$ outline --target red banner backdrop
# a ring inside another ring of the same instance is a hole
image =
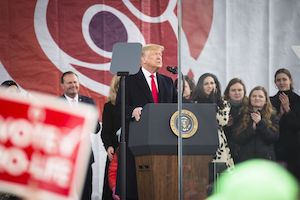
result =
[[[60,80],[61,73],[68,70],[78,73],[81,84],[80,92],[84,95],[91,96],[98,104],[100,111],[108,93],[109,85],[112,75],[109,71],[112,49],[113,45],[117,42],[159,43],[165,46],[164,59],[164,66],[177,66],[177,12],[176,1],[172,0],[140,1],[78,0],[71,1],[67,0],[53,1],[42,0],[38,1],[30,0],[1,0],[0,5],[0,60],[2,64],[0,78],[10,77],[16,81],[25,89],[39,91],[57,95],[61,95]],[[188,43],[190,56],[196,58],[200,55],[205,43],[211,26],[213,1],[209,0],[204,0],[200,2],[196,0],[191,0],[183,6],[184,19],[183,28],[186,39]],[[168,73],[164,68],[160,73]],[[190,12],[196,8],[198,12]],[[191,67],[188,71],[192,73]],[[195,21],[200,22],[195,25]]]

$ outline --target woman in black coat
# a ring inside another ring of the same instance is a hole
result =
[[[246,87],[242,80],[238,78],[234,78],[229,81],[229,82],[224,92],[224,99],[228,101],[229,102],[231,107],[229,115],[229,119],[227,124],[224,128],[224,130],[232,156],[234,161],[236,161],[239,151],[239,147],[238,143],[234,140],[233,135],[234,130],[240,122],[239,122],[241,118],[241,112],[243,105],[247,105],[248,103],[248,98],[246,95]]]
[[[107,101],[104,105],[104,107],[102,115],[102,126],[101,135],[102,141],[107,152],[107,158],[104,178],[102,199],[104,200],[108,200],[112,199],[112,192],[109,187],[108,182],[108,178],[107,174],[110,161],[113,159],[113,156],[116,151],[116,149],[118,146],[118,139],[116,133],[119,129],[121,125],[121,121],[120,116],[117,111],[117,109],[115,105],[117,92],[118,90],[120,78],[116,76],[115,75],[112,79],[109,94]]]
[[[242,108],[242,113],[240,123],[235,130],[233,135],[234,139],[240,145],[239,153],[235,162],[237,163],[252,159],[258,158],[270,160],[275,160],[275,156],[274,145],[278,139],[279,135],[278,118],[272,107],[272,106],[265,88],[258,86],[253,88],[249,95],[249,103]]]
[[[280,132],[279,139],[275,147],[277,161],[281,162],[298,180],[300,183],[300,149],[299,151],[300,143],[300,96],[293,91],[293,82],[292,77],[290,73],[287,69],[283,68],[276,71],[274,81],[279,91],[278,91],[276,95],[271,97],[271,103],[276,109],[279,114],[280,118],[279,126],[280,128]]]

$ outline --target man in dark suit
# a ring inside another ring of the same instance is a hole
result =
[[[144,46],[142,50],[141,63],[141,68],[137,74],[129,76],[125,78],[125,87],[126,120],[126,141],[128,145],[129,121],[134,120],[139,121],[142,112],[142,108],[148,103],[173,103],[177,102],[177,91],[175,87],[171,78],[158,73],[157,71],[161,68],[163,64],[162,59],[162,55],[164,48],[163,46],[155,44],[149,44]],[[126,193],[127,199],[138,199],[137,191],[136,172],[134,156],[133,155],[129,148],[127,148],[126,159]],[[120,164],[118,170],[117,189],[117,193],[121,194],[120,193],[120,169]],[[117,98],[117,105],[121,105],[121,95],[119,90]]]
[[[93,105],[95,105],[94,101],[90,98],[85,96],[79,95],[79,90],[80,86],[78,77],[74,72],[68,71],[64,73],[63,73],[61,77],[61,86],[63,90],[64,94],[63,93],[62,98],[64,98],[69,102],[70,106],[77,106],[75,105],[81,102]],[[93,152],[91,151],[89,163],[86,174],[86,177],[82,194],[80,199],[83,200],[91,200],[92,190],[92,170],[91,166],[94,161],[94,159]],[[96,133],[100,131],[100,125],[98,121],[97,126],[95,132]]]

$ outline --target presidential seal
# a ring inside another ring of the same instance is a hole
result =
[[[198,128],[198,121],[196,117],[191,111],[184,109],[181,112],[181,130],[182,138],[189,138],[193,136],[196,132]],[[179,111],[176,111],[171,117],[170,122],[170,126],[172,131],[175,135],[179,136],[178,122],[179,116]]]

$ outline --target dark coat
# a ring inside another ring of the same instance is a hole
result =
[[[118,139],[116,133],[119,129],[121,125],[121,117],[117,110],[116,106],[111,103],[112,102],[108,102],[104,104],[104,106],[102,116],[102,126],[101,135],[102,141],[106,150],[110,146],[114,147],[114,149],[116,149],[118,145]]]
[[[116,133],[119,129],[121,125],[121,120],[120,115],[117,111],[117,107],[110,102],[106,102],[104,105],[102,116],[102,126],[101,135],[102,141],[106,150],[107,150],[109,146],[112,146],[116,153],[116,149],[118,146],[118,139]],[[110,165],[110,162],[108,156],[106,160],[106,165],[104,175],[104,177],[102,195],[102,199],[105,200],[111,200],[112,198],[112,193],[108,183],[108,169]]]
[[[289,170],[297,177],[300,183],[300,153],[299,149],[300,145],[300,98],[297,94],[292,91],[285,91],[289,98],[290,106],[290,112],[286,113],[281,116],[279,124],[280,130],[279,140],[277,142],[275,146],[276,156],[278,161],[282,161],[286,163]],[[281,103],[280,102],[279,97],[280,91],[274,96],[270,98],[272,104],[276,109],[279,114],[280,108]]]
[[[141,69],[136,75],[131,75],[125,78],[125,99],[126,129],[126,143],[128,144],[129,123],[132,119],[132,111],[137,107],[144,107],[148,103],[154,103],[151,91],[148,85],[144,75]],[[126,158],[126,194],[127,198],[138,199],[136,173],[135,160],[131,150],[127,147]],[[158,91],[159,91],[158,98],[159,103],[173,103],[177,102],[177,91],[175,87],[171,78],[164,75],[157,73]],[[121,169],[122,168],[118,167],[117,188],[117,194],[120,194],[120,185],[121,187],[120,179]],[[121,106],[121,87],[119,87],[117,98],[117,104],[120,109]],[[119,155],[122,155],[121,151]],[[120,158],[117,160],[121,160]]]
[[[96,105],[93,99],[89,97],[81,95],[78,96],[78,100],[80,103],[84,103],[89,104],[95,106],[96,106]],[[98,120],[96,126],[95,131],[94,133],[96,134],[100,131],[101,127],[100,123],[99,122]],[[67,98],[63,95],[60,97],[65,99]]]
[[[239,151],[235,161],[237,163],[251,159],[258,158],[271,160],[275,160],[275,156],[274,145],[277,140],[279,136],[278,119],[274,114],[271,119],[272,125],[275,129],[269,128],[263,119],[258,123],[255,130],[254,130],[252,125],[254,121],[250,120],[245,130],[235,129],[233,136],[234,140],[239,144]]]
[[[80,200],[91,200],[92,190],[92,179],[93,181],[92,174],[92,165],[94,162],[94,156],[92,150],[90,156],[89,164],[87,168],[86,176],[84,184],[84,186]],[[94,100],[90,98],[85,96],[79,95],[78,100],[79,102],[88,104],[93,105],[95,105]],[[96,128],[95,129],[95,133],[99,132],[101,128],[101,127],[98,121]],[[60,97],[65,98],[65,96],[63,95]]]
[[[232,157],[234,161],[235,162],[236,162],[238,155],[239,150],[240,148],[238,142],[236,142],[234,136],[233,138],[234,130],[238,128],[237,126],[240,124],[241,116],[242,115],[241,110],[243,103],[237,104],[230,103],[231,107],[229,115],[232,117],[232,124],[229,126],[224,126],[224,133],[225,133]]]
[[[144,107],[148,103],[154,103],[151,90],[149,86],[141,69],[137,74],[126,77],[125,84],[126,111],[126,118],[131,120],[131,115],[133,110],[137,107]],[[177,102],[177,91],[175,87],[171,78],[161,74],[157,73],[157,79],[159,95],[158,103],[170,103]],[[121,101],[120,89],[117,98],[117,103],[119,106]]]
[[[294,160],[295,158],[296,153],[299,152],[299,146],[300,146],[297,133],[298,133],[299,129],[300,119],[300,97],[295,93],[291,91],[287,91],[286,94],[288,95],[290,103],[290,112],[283,115],[280,119],[280,134],[278,142],[276,144],[276,149],[277,159],[283,161],[285,161]],[[275,96],[271,97],[270,98],[272,104],[276,109],[278,113],[280,112],[280,108],[281,102],[280,104],[279,96],[280,92],[278,92]]]

